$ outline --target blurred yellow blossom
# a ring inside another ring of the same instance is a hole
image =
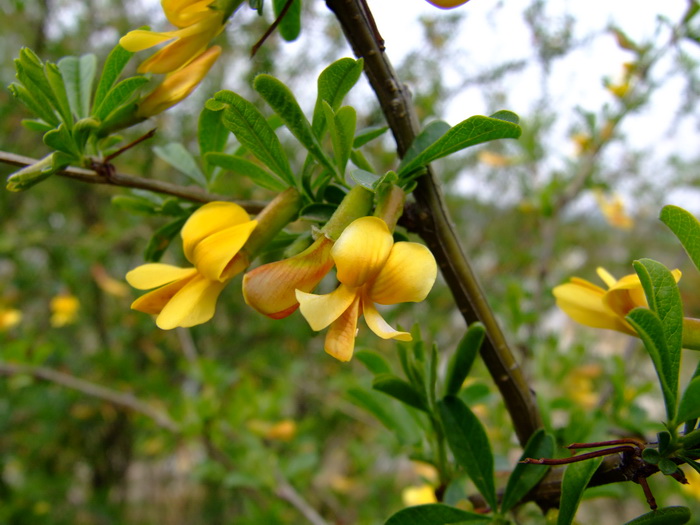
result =
[[[575,321],[587,326],[614,330],[632,335],[637,334],[625,319],[626,315],[634,308],[648,306],[641,282],[636,274],[627,275],[618,280],[603,268],[598,268],[597,272],[602,281],[608,286],[608,291],[582,278],[572,277],[569,282],[555,287],[552,291],[560,308]],[[672,273],[677,283],[681,277],[681,272],[676,269]]]
[[[625,209],[624,203],[619,195],[607,196],[598,188],[594,194],[600,210],[606,220],[611,226],[624,230],[628,230],[634,225],[634,221],[627,213]]]
[[[104,267],[100,265],[93,265],[91,268],[91,273],[96,283],[101,290],[110,295],[117,297],[127,297],[129,294],[129,287],[121,281],[115,279],[109,275]]]
[[[487,150],[483,150],[478,153],[478,160],[482,163],[494,167],[504,167],[509,166],[513,164],[513,159],[502,154]]]
[[[600,396],[595,386],[594,380],[601,375],[603,371],[601,366],[597,364],[591,364],[577,367],[571,370],[567,376],[566,386],[565,387],[569,398],[585,409],[590,409],[596,406],[600,400]]]
[[[435,493],[434,488],[427,484],[417,486],[410,486],[403,489],[402,494],[402,500],[405,506],[413,506],[433,503],[437,503],[437,499]]]
[[[576,155],[581,155],[590,151],[593,145],[593,139],[590,134],[580,132],[579,133],[575,133],[570,137],[574,143],[576,150]]]
[[[22,313],[17,309],[5,308],[0,308],[0,331],[4,331],[8,330],[12,328],[21,322],[22,317]]]
[[[684,493],[699,500],[700,500],[700,475],[697,471],[692,468],[688,467],[689,468],[683,468],[683,472],[688,480],[688,484],[682,484],[681,489]]]
[[[69,324],[74,323],[77,318],[78,311],[80,306],[79,300],[71,294],[65,293],[54,297],[51,299],[50,304],[51,315],[50,322],[53,327],[60,327]]]

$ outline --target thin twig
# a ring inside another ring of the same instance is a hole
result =
[[[277,486],[275,492],[278,497],[286,501],[292,505],[313,525],[329,525],[309,503],[305,501],[287,479],[278,471],[276,475]]]
[[[482,357],[503,398],[519,440],[523,446],[534,432],[542,426],[542,420],[532,392],[498,324],[469,261],[464,252],[447,210],[434,173],[429,167],[426,174],[418,179],[414,194],[417,205],[417,216],[414,224],[419,225],[419,233],[434,254],[444,277],[466,322],[482,321],[489,337],[480,350]],[[396,141],[399,155],[403,156],[414,139],[418,129],[417,118],[407,88],[402,85],[376,36],[376,28],[369,11],[361,0],[326,0],[328,7],[333,11],[356,55],[365,60],[365,72],[376,95]]]
[[[256,54],[259,49],[264,43],[267,39],[274,31],[281,22],[281,21],[287,13],[295,0],[287,0],[285,4],[279,14],[263,35],[253,46],[251,49],[251,53],[250,57],[253,58]]]
[[[200,188],[192,186],[185,187],[166,182],[118,173],[112,173],[108,176],[101,174],[94,170],[75,167],[69,167],[56,173],[57,175],[86,183],[107,185],[146,190],[162,194],[170,195],[194,202],[205,203],[213,201],[224,201],[235,202],[252,214],[257,213],[264,208],[265,203],[258,201],[243,201],[233,199],[229,196],[209,193]],[[22,167],[36,163],[37,159],[23,156],[0,150],[0,163]]]
[[[175,433],[180,433],[180,427],[168,414],[155,408],[131,394],[116,391],[80,378],[50,368],[38,366],[0,363],[0,375],[10,376],[24,374],[75,390],[85,394],[131,410],[152,419],[158,426]]]

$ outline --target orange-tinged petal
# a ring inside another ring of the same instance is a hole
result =
[[[194,212],[182,228],[181,234],[183,241],[183,249],[188,260],[194,263],[194,250],[197,244],[212,234],[230,227],[250,221],[248,213],[240,206],[234,203],[219,201],[214,201],[204,205]]]
[[[604,304],[600,293],[585,286],[580,286],[573,283],[565,283],[554,288],[553,292],[558,306],[575,321],[590,327],[611,329],[633,334],[634,332],[623,320]]]
[[[357,330],[357,323],[359,315],[360,300],[359,296],[355,296],[348,308],[333,322],[326,336],[324,348],[326,352],[340,361],[347,362],[352,358]]]
[[[378,336],[384,339],[397,339],[403,341],[411,341],[412,339],[410,333],[396,330],[387,323],[375,307],[371,300],[364,299],[362,303],[363,314],[368,327]]]
[[[139,103],[138,115],[147,118],[158,114],[175,105],[189,96],[203,79],[221,54],[221,47],[213,46],[196,58],[185,67],[167,75],[159,86]]]
[[[342,315],[355,300],[357,296],[357,289],[341,284],[338,288],[329,294],[321,295],[312,294],[296,290],[296,298],[300,305],[300,311],[313,330],[318,331],[327,327]]]
[[[133,287],[142,290],[147,290],[159,287],[172,282],[192,276],[198,272],[195,268],[183,268],[161,263],[151,263],[137,267],[126,274],[126,281]]]
[[[257,221],[248,221],[210,234],[195,245],[192,255],[192,261],[200,272],[209,280],[226,281],[234,276],[225,271],[236,255],[243,246],[257,225]]]
[[[351,287],[359,287],[376,276],[383,266],[390,254],[393,243],[393,239],[388,227],[384,221],[376,217],[362,217],[352,222],[342,233],[332,248],[331,253],[337,268],[337,277],[340,282]]]
[[[159,314],[172,298],[189,282],[197,277],[197,272],[193,269],[190,275],[172,282],[145,294],[137,299],[131,304],[131,308],[135,310],[154,315]]]
[[[305,250],[290,258],[272,263],[262,265],[247,273],[243,279],[243,293],[246,303],[261,313],[275,319],[281,319],[293,313],[298,307],[295,290],[299,290],[303,292],[311,292],[329,271],[333,265],[333,261],[330,256],[330,252],[333,242],[325,236],[321,236],[310,246]]]
[[[209,321],[214,315],[217,300],[226,283],[209,280],[198,274],[186,283],[165,305],[157,318],[156,323],[160,328],[166,330],[178,327],[191,327]]]
[[[368,295],[372,301],[381,304],[395,304],[405,302],[418,302],[424,300],[434,284],[437,274],[437,265],[434,257],[428,248],[418,243],[406,242],[399,242],[394,245],[386,262],[376,278],[369,285]]]

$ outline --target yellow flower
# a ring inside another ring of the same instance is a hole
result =
[[[410,506],[422,505],[426,504],[437,503],[437,500],[434,488],[426,484],[425,485],[415,486],[410,486],[403,489],[402,494],[402,500],[405,506],[409,507]]]
[[[206,322],[213,317],[218,296],[228,281],[245,269],[248,263],[247,256],[240,251],[258,223],[250,219],[246,211],[236,204],[225,202],[211,202],[198,209],[186,222],[181,232],[184,254],[195,267],[183,268],[160,263],[144,264],[126,274],[127,281],[134,287],[141,290],[156,289],[142,296],[131,304],[133,309],[158,316],[155,323],[162,329],[171,329],[179,326],[188,327]]]
[[[353,351],[358,318],[363,314],[370,329],[381,338],[411,341],[410,333],[395,330],[384,320],[376,308],[375,303],[388,305],[406,302],[416,302],[424,300],[436,279],[437,267],[434,257],[426,247],[417,243],[401,242],[394,244],[391,232],[384,221],[376,217],[362,217],[350,224],[342,233],[331,250],[331,255],[336,265],[339,288],[327,295],[316,295],[297,290],[296,295],[302,314],[313,329],[318,331],[330,326],[325,341],[325,351],[342,361],[350,361]]]
[[[9,308],[7,309],[0,309],[0,331],[5,331],[10,329],[20,323],[22,318],[22,313],[18,310]]]
[[[210,41],[224,29],[224,16],[222,12],[208,7],[213,2],[176,0],[165,0],[163,4],[164,11],[169,20],[181,29],[161,33],[144,30],[133,30],[120,39],[120,45],[129,51],[135,52],[150,48],[162,43],[172,41],[141,64],[138,69],[138,73],[150,73],[166,74],[180,69],[204,52]]]
[[[607,222],[612,226],[620,229],[627,230],[633,226],[634,222],[632,218],[626,213],[625,207],[623,202],[619,195],[616,195],[612,197],[606,197],[599,189],[594,194],[599,207]]]
[[[75,322],[80,305],[79,300],[74,296],[70,294],[62,294],[52,298],[50,302],[50,309],[52,313],[50,320],[50,324],[54,327],[60,327]]]
[[[636,274],[627,275],[617,280],[603,268],[597,268],[597,274],[609,288],[606,290],[583,279],[572,277],[569,282],[555,287],[553,291],[558,306],[575,321],[590,327],[614,330],[632,335],[637,334],[625,319],[626,315],[633,309],[637,307],[649,307],[639,278]],[[672,273],[677,283],[681,277],[681,272],[676,269]]]
[[[429,3],[434,6],[443,9],[450,9],[465,4],[470,0],[425,0]]]
[[[220,46],[213,46],[193,60],[185,67],[167,75],[161,84],[142,101],[141,101],[137,112],[138,116],[147,118],[156,115],[173,106],[189,96],[206,75],[220,55],[222,50]]]
[[[311,292],[330,270],[334,264],[330,254],[334,242],[322,234],[314,243],[305,250],[290,258],[259,266],[245,275],[243,281],[243,293],[246,303],[261,313],[273,319],[282,319],[292,314],[299,306],[296,296],[296,289],[306,292]]]

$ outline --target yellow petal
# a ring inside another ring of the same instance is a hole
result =
[[[182,268],[166,264],[158,263],[151,263],[137,267],[126,274],[126,281],[133,287],[142,290],[153,289],[174,281],[190,277],[197,273],[196,268]]]
[[[137,52],[157,45],[177,37],[176,32],[165,32],[159,33],[146,30],[132,30],[120,39],[119,44],[128,51],[133,52]]]
[[[357,329],[357,322],[359,315],[359,310],[360,300],[359,296],[355,296],[353,301],[349,306],[332,324],[326,336],[324,348],[327,353],[339,360],[345,362],[349,361],[352,357]]]
[[[153,91],[139,103],[138,115],[145,118],[156,115],[173,106],[188,97],[203,79],[221,54],[221,47],[213,46],[196,58],[185,67],[167,75],[163,82]]]
[[[199,0],[195,1],[189,0],[161,0],[163,10],[169,22],[178,27],[185,27],[193,24],[208,16],[211,16],[212,10],[208,7],[214,0]]]
[[[565,283],[554,288],[553,292],[558,306],[570,317],[575,321],[590,327],[611,329],[631,334],[636,333],[626,323],[623,319],[618,316],[603,303],[602,288],[599,292],[588,287],[570,283]]]
[[[204,205],[192,214],[183,227],[181,231],[181,236],[183,240],[183,248],[186,258],[192,262],[194,261],[193,255],[196,245],[205,238],[217,232],[236,225],[248,222],[250,218],[247,212],[240,206],[234,203],[219,201],[214,201]]]
[[[323,329],[331,324],[344,313],[357,297],[357,289],[351,288],[341,284],[338,288],[329,294],[321,295],[312,294],[296,290],[296,298],[300,305],[300,311],[313,330],[318,331]]]
[[[437,265],[434,257],[428,248],[420,244],[409,242],[399,242],[394,245],[386,262],[374,281],[369,284],[368,294],[372,301],[381,304],[395,304],[405,302],[418,302],[424,300],[434,284],[437,274]]]
[[[295,290],[299,290],[303,292],[311,292],[329,271],[333,265],[333,261],[330,256],[330,252],[333,242],[325,236],[321,236],[309,247],[295,256],[287,259],[259,266],[245,275],[243,279],[243,293],[246,303],[261,313],[275,319],[281,319],[293,313],[298,307]]]
[[[198,274],[176,293],[164,307],[157,318],[156,323],[160,328],[166,330],[178,327],[191,327],[209,321],[214,315],[217,300],[226,283],[209,280]]]
[[[362,217],[352,222],[339,237],[332,249],[331,253],[337,268],[337,277],[340,282],[351,287],[359,287],[376,276],[383,266],[389,256],[393,243],[393,239],[388,227],[384,221],[376,217]]]
[[[234,276],[225,271],[234,258],[245,243],[257,225],[257,221],[248,221],[242,224],[235,225],[209,235],[196,244],[192,256],[192,261],[200,272],[209,280],[226,281]]]
[[[601,267],[597,267],[596,271],[598,275],[605,284],[610,288],[615,285],[617,281],[608,271]]]
[[[412,336],[407,332],[397,331],[387,323],[370,300],[363,300],[362,306],[365,319],[368,326],[375,334],[383,339],[397,339],[403,341],[412,341]]]
[[[169,283],[143,295],[135,300],[131,305],[132,309],[146,313],[155,315],[160,313],[174,295],[178,293],[184,286],[198,275],[194,268],[187,276]]]

